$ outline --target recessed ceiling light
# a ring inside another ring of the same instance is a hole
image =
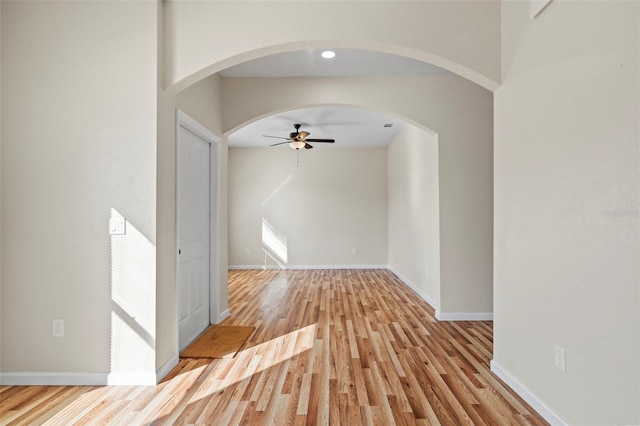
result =
[[[321,56],[326,59],[331,59],[335,57],[336,55],[335,51],[327,50],[321,53]]]

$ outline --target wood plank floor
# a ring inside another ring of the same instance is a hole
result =
[[[86,387],[0,386],[0,424],[23,425],[121,424],[134,425],[206,424],[351,425],[466,425],[541,425],[547,423],[488,369],[492,353],[492,322],[437,322],[433,310],[391,273],[383,270],[270,270],[266,271],[229,271],[230,316],[223,325],[256,325],[256,331],[235,358],[218,360],[181,359],[179,365],[156,387]]]

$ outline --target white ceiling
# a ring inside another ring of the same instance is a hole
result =
[[[218,73],[223,77],[325,77],[348,76],[389,76],[450,74],[450,72],[443,69],[427,63],[400,56],[372,51],[352,49],[332,49],[337,55],[331,59],[322,59],[321,54],[324,49],[309,49],[276,54],[249,61],[228,68]]]
[[[316,143],[313,148],[343,147],[387,146],[394,139],[404,122],[396,118],[367,110],[344,107],[314,107],[285,112],[266,117],[248,125],[229,135],[228,139],[230,147],[266,147],[280,140],[261,136],[268,135],[288,137],[289,133],[294,131],[293,124],[298,123],[302,124],[302,129],[311,133],[310,138],[336,138],[336,144]],[[449,74],[449,72],[433,65],[399,56],[370,51],[350,49],[331,49],[337,53],[334,59],[323,59],[320,55],[323,49],[310,49],[272,55],[246,62],[219,72],[222,77],[326,77],[353,76],[389,76]],[[389,129],[383,126],[387,123],[395,125]],[[288,147],[287,143],[273,148]]]

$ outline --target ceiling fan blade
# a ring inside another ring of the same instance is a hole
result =
[[[290,141],[284,141],[286,142],[282,142],[270,145],[268,146],[272,146],[270,147],[281,145],[290,143]]]
[[[335,140],[333,139],[305,139],[306,142],[314,142],[331,143],[335,143]]]
[[[300,131],[297,136],[298,140],[305,140],[305,138],[311,133],[304,131]]]
[[[289,140],[289,138],[281,137],[277,136],[263,135],[262,135],[263,137],[274,138],[280,139]]]
[[[306,142],[304,148],[307,149],[312,149],[313,147],[313,146],[307,143]]]

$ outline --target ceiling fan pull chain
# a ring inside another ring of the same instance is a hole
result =
[[[297,156],[297,167],[299,167],[299,154],[300,150],[298,149],[296,150]]]

